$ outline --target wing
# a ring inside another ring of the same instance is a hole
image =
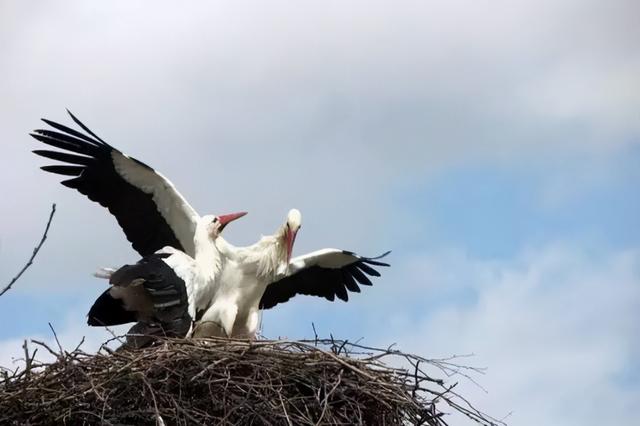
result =
[[[44,150],[35,150],[34,153],[43,157],[62,162],[62,164],[41,167],[44,171],[72,177],[61,182],[65,186],[75,189],[106,208],[114,215],[134,249],[144,256],[149,255],[165,246],[171,246],[184,251],[188,254],[194,255],[193,236],[198,215],[176,189],[170,181],[147,165],[124,154],[101,139],[69,112],[72,118],[88,135],[51,121],[44,119],[42,120],[56,130],[35,130],[31,135],[40,142],[58,148],[60,151]]]
[[[88,315],[88,324],[92,326],[114,325],[134,321],[152,323],[158,323],[166,333],[177,333],[183,330],[185,334],[189,330],[192,320],[195,316],[190,314],[188,287],[186,282],[171,266],[167,260],[175,260],[187,256],[180,252],[173,254],[162,252],[145,257],[133,265],[125,265],[111,274],[110,279],[111,288],[103,293],[95,302]]]
[[[287,301],[298,294],[317,296],[333,301],[337,295],[340,300],[348,301],[348,291],[355,292],[360,292],[360,285],[373,285],[367,276],[381,276],[372,266],[383,266],[388,268],[389,264],[377,261],[391,252],[388,252],[374,258],[361,257],[351,252],[335,249],[325,249],[292,259],[287,276],[268,285],[261,299],[260,304],[260,309],[268,309]]]

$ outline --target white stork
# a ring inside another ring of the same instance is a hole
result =
[[[259,310],[271,308],[290,299],[298,294],[318,296],[332,301],[337,297],[344,301],[348,301],[348,291],[360,292],[359,285],[372,285],[367,275],[381,276],[372,266],[390,266],[377,260],[390,252],[374,258],[361,257],[351,252],[337,249],[324,249],[291,259],[292,249],[297,233],[301,226],[301,213],[293,208],[288,214],[286,222],[273,235],[262,237],[256,244],[246,247],[234,247],[221,237],[214,240],[222,259],[222,265],[214,298],[209,308],[202,314],[193,332],[194,336],[254,337],[259,324]]]
[[[209,306],[215,292],[214,282],[220,270],[222,261],[217,249],[213,243],[228,223],[245,215],[245,212],[220,216],[204,216],[198,220],[194,237],[195,256],[192,257],[179,250],[168,246],[153,254],[145,256],[135,265],[126,265],[114,271],[106,271],[103,277],[108,278],[112,287],[104,292],[94,303],[88,315],[90,325],[106,325],[137,321],[127,334],[127,345],[135,347],[143,347],[152,342],[152,335],[183,337],[189,334],[198,313]]]
[[[61,150],[36,150],[32,152],[40,156],[65,163],[41,167],[44,171],[72,177],[61,182],[64,186],[75,189],[106,208],[114,215],[134,249],[143,257],[150,256],[166,247],[171,247],[191,258],[198,256],[195,241],[197,225],[203,220],[168,179],[147,165],[125,154],[108,144],[89,129],[71,113],[67,111],[71,117],[87,134],[46,119],[42,120],[56,130],[36,130],[30,134],[37,140]],[[97,318],[89,316],[88,325],[117,325],[133,321],[137,318],[123,307],[123,299],[114,299],[111,291],[107,291],[98,300],[100,305],[113,312],[108,315],[104,312]]]

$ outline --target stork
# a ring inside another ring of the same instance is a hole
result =
[[[127,334],[127,345],[138,348],[148,345],[154,335],[181,337],[188,335],[199,311],[208,307],[214,295],[214,282],[221,267],[222,259],[213,243],[228,223],[245,215],[245,211],[233,214],[218,216],[208,215],[198,219],[194,237],[195,256],[191,257],[183,252],[172,247],[168,246],[153,254],[145,256],[135,265],[126,265],[114,271],[109,271],[103,276],[109,279],[112,287],[104,292],[94,303],[88,315],[90,325],[111,325],[137,321]]]
[[[273,235],[263,237],[256,243],[247,247],[235,247],[219,236],[214,242],[222,258],[222,265],[215,294],[210,306],[201,316],[193,332],[193,336],[221,336],[254,338],[259,324],[259,310],[271,308],[290,299],[298,294],[317,296],[333,301],[335,297],[348,302],[348,291],[360,293],[360,285],[372,285],[368,276],[381,276],[372,266],[390,266],[378,260],[390,252],[374,258],[362,257],[348,251],[336,249],[323,249],[291,259],[293,246],[302,221],[301,213],[295,208],[288,212],[286,221]]]
[[[59,150],[33,150],[36,155],[64,163],[41,167],[45,172],[71,177],[61,182],[65,186],[74,189],[106,208],[114,216],[135,250],[143,257],[152,256],[164,247],[171,247],[189,257],[196,256],[195,236],[197,225],[203,220],[169,180],[149,166],[111,146],[98,136],[67,110],[72,119],[85,133],[46,119],[41,119],[55,130],[43,129],[34,130],[31,134],[35,139]],[[122,317],[102,315],[95,320],[89,315],[88,325],[116,325],[131,321],[132,315],[123,313],[122,298],[113,298],[113,294],[119,294],[118,290],[103,293],[99,306],[110,307]]]

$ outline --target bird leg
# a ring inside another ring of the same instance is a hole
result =
[[[231,303],[219,301],[215,303],[207,309],[194,328],[193,337],[232,337],[233,327],[236,317],[238,309],[236,303]]]
[[[199,321],[195,326],[192,333],[192,337],[198,338],[215,337],[228,337],[222,326],[218,323],[214,321]]]

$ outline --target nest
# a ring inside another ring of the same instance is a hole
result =
[[[458,412],[480,424],[493,425],[493,421],[469,405],[445,383],[426,374],[423,367],[427,365],[446,371],[451,366],[445,362],[428,360],[389,349],[376,349],[336,340],[284,341],[257,340],[251,342],[225,339],[159,339],[153,347],[137,350],[110,350],[105,346],[96,354],[88,354],[78,348],[70,352],[53,350],[41,342],[35,342],[56,356],[56,360],[48,364],[39,363],[29,354],[25,343],[26,367],[15,371],[2,370],[0,380],[0,424],[57,424],[158,425],[225,424],[234,425],[401,424],[446,425],[446,417],[439,408]]]

